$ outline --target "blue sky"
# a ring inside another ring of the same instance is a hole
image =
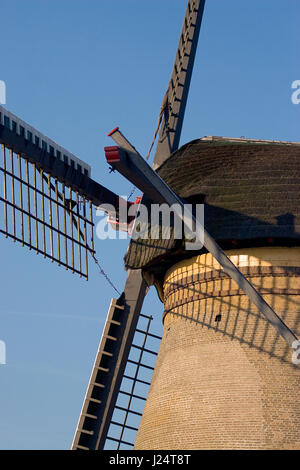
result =
[[[186,5],[186,0],[44,0],[2,0],[0,6],[2,43],[0,69],[0,79],[7,83],[7,108],[91,165],[93,178],[122,196],[130,193],[131,185],[116,174],[109,174],[102,147],[113,144],[106,134],[117,125],[142,154],[146,154],[151,142],[163,96],[168,85]],[[66,449],[70,447],[110,300],[115,294],[90,260],[90,280],[86,282],[12,242],[3,238],[0,244],[1,263],[0,340],[5,341],[7,349],[7,365],[0,365],[0,449]],[[291,103],[291,83],[300,79],[300,55],[299,48],[300,0],[207,0],[182,135],[181,144],[206,135],[300,141],[300,106]],[[123,258],[128,242],[124,240],[95,241],[98,259],[121,291],[126,277],[123,267]],[[159,326],[163,306],[151,290],[146,299],[143,311],[154,316]]]

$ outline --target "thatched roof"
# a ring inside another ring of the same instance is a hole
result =
[[[186,144],[173,154],[157,171],[174,191],[189,202],[198,203],[205,203],[205,226],[207,230],[224,249],[248,246],[300,244],[300,143],[249,140],[214,137],[206,137]],[[126,267],[141,268],[163,275],[166,269],[179,259],[194,256],[195,252],[185,252],[182,241],[174,240],[139,240],[131,242],[125,258]]]

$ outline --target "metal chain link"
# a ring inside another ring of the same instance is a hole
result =
[[[91,253],[91,255],[97,265],[99,269],[101,274],[104,276],[107,281],[111,286],[118,294],[120,296],[121,294],[107,274],[105,272],[101,266],[98,260],[94,254],[95,253]]]
[[[134,185],[128,197],[128,202],[136,190],[136,188]]]

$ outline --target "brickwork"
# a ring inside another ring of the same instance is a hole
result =
[[[176,264],[166,272],[164,287],[165,305],[163,337],[148,397],[134,448],[141,449],[300,449],[300,368],[292,363],[292,351],[239,289],[235,282],[228,277],[210,254],[204,254]],[[282,248],[270,247],[234,250],[226,252],[232,260],[261,292],[264,297],[295,333],[300,337],[300,248]]]

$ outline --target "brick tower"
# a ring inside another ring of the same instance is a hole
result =
[[[292,351],[212,256],[203,249],[197,252],[185,251],[182,242],[170,241],[162,256],[160,241],[153,241],[152,251],[138,243],[132,243],[126,257],[127,265],[132,268],[142,268],[146,281],[155,284],[164,304],[164,333],[147,401],[135,445],[135,449],[300,449],[300,380],[299,367],[292,362]],[[190,143],[177,150],[157,171],[173,190],[188,202],[204,203],[206,228],[241,271],[253,284],[275,311],[296,334],[300,336],[300,222],[299,214],[300,182],[300,143],[295,143],[207,137]]]

